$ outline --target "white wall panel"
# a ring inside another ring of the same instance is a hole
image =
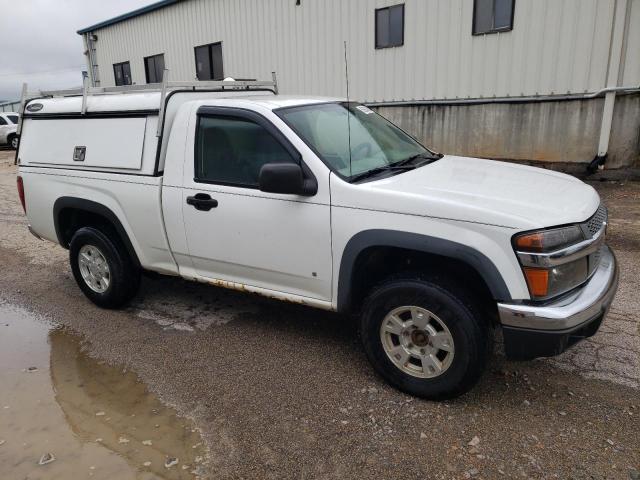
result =
[[[402,0],[301,0],[302,6],[295,6],[295,0],[189,0],[98,30],[97,59],[103,86],[114,85],[112,64],[129,60],[134,82],[145,83],[143,57],[163,53],[172,80],[195,80],[194,46],[222,41],[225,75],[240,78],[270,79],[271,71],[277,71],[281,92],[346,96],[343,41],[348,41],[351,98],[366,101],[421,100],[578,93],[597,90],[605,85],[614,0],[517,0],[513,31],[479,36],[471,35],[473,0],[405,0],[405,41],[403,47],[375,50],[374,45],[374,9],[396,4]],[[640,0],[630,0],[632,13],[623,76],[625,84],[640,84]]]

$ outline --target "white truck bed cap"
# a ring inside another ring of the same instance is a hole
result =
[[[107,95],[97,95],[91,96],[86,99],[87,104],[86,109],[87,112],[118,112],[139,111],[154,112],[159,110],[161,94],[160,92],[149,92],[147,93],[117,94]],[[29,101],[26,105],[25,114],[30,115],[43,115],[73,113],[81,113],[83,98],[80,94],[79,96],[44,98],[37,98]]]

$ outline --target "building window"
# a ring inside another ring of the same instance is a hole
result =
[[[113,65],[115,81],[116,86],[128,85],[132,85],[131,75],[130,64],[127,60],[127,62],[118,63]]]
[[[200,80],[224,80],[222,50],[222,42],[218,42],[212,44],[195,47],[196,77]]]
[[[404,42],[404,4],[392,6],[375,10],[375,45],[376,49],[402,46]]]
[[[514,7],[515,0],[474,0],[473,31],[473,35],[479,35],[483,34],[509,31],[513,29]]]
[[[144,58],[146,81],[148,84],[153,83],[161,83],[163,78],[164,66],[164,54],[159,54]]]
[[[249,120],[242,118],[215,116],[203,116],[199,118],[196,136],[195,161],[196,182],[213,183],[240,186],[250,188],[257,188],[260,170],[263,165],[275,162],[296,163],[282,144],[263,127]]]

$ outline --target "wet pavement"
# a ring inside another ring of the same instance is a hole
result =
[[[157,480],[178,480],[195,479],[204,459],[203,443],[193,424],[180,418],[151,394],[135,375],[120,368],[105,365],[81,350],[80,338],[21,309],[7,305],[0,300],[0,436],[0,479],[65,480],[73,478]]]
[[[356,328],[349,319],[315,310],[171,278],[145,278],[140,295],[123,311],[103,311],[90,304],[78,289],[69,270],[66,250],[31,237],[15,193],[15,169],[0,151],[0,296],[14,306],[21,306],[79,335],[83,351],[100,363],[135,372],[149,391],[199,428],[206,447],[203,478],[431,478],[435,479],[492,478],[629,479],[640,475],[640,401],[638,292],[640,288],[640,184],[619,182],[594,184],[609,206],[612,215],[609,236],[621,263],[622,283],[610,317],[597,335],[556,359],[514,364],[497,355],[475,390],[455,401],[436,403],[415,399],[390,388],[373,373],[358,343]],[[142,438],[128,432],[136,446]],[[0,462],[0,479],[7,478]],[[30,458],[41,455],[41,447]]]

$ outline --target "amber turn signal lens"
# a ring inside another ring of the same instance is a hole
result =
[[[535,297],[544,297],[548,295],[549,281],[549,271],[545,269],[531,268],[524,268],[524,272],[531,295]]]
[[[518,249],[525,251],[542,251],[544,247],[543,233],[535,233],[533,234],[521,236],[516,239],[516,245]]]

